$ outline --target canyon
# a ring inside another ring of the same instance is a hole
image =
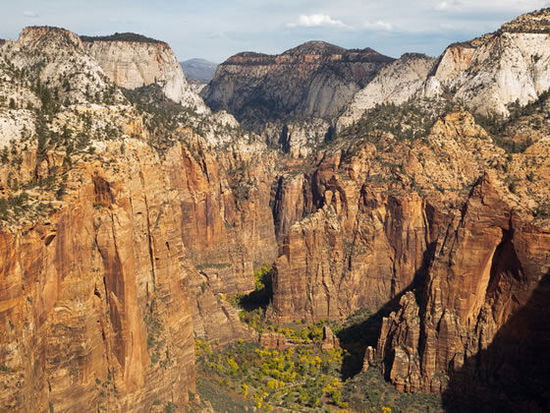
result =
[[[239,342],[252,342],[281,351],[293,347],[297,337],[274,331],[257,331],[234,302],[259,294],[255,271],[269,276],[269,292],[260,317],[268,326],[323,325],[322,352],[343,348],[360,355],[350,369],[356,373],[376,368],[400,392],[441,394],[444,410],[547,411],[550,399],[545,378],[550,365],[548,312],[550,265],[550,189],[549,9],[520,16],[497,31],[447,48],[438,59],[411,52],[393,60],[370,49],[348,50],[323,42],[309,42],[276,56],[243,52],[222,63],[199,97],[188,81],[168,44],[131,33],[92,38],[54,27],[25,27],[18,40],[0,43],[0,324],[0,407],[16,411],[160,411],[171,406],[193,409],[201,373],[196,346],[220,350]],[[350,345],[343,330],[329,329],[367,308],[372,316],[352,328],[375,331],[377,337],[361,336]]]

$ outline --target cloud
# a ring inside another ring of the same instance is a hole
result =
[[[363,24],[364,27],[368,29],[375,30],[381,30],[390,31],[393,29],[393,25],[390,23],[380,20],[376,20],[378,21],[372,22],[368,21]]]
[[[23,14],[24,17],[29,18],[38,18],[39,16],[39,14],[37,12],[33,11],[24,11]]]
[[[457,9],[462,6],[461,2],[456,0],[446,0],[439,2],[435,7],[436,10],[443,11],[451,9]]]
[[[297,22],[292,22],[287,24],[288,27],[313,27],[332,26],[347,27],[341,20],[337,20],[326,14],[313,14],[311,15],[300,15]]]

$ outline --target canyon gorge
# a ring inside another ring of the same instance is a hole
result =
[[[243,51],[218,66],[212,80],[198,93],[187,80],[169,44],[129,32],[93,38],[55,27],[26,27],[17,39],[0,42],[0,410],[21,412],[124,411],[221,411],[199,388],[204,377],[198,350],[211,356],[245,343],[293,356],[311,348],[346,367],[332,374],[337,384],[324,385],[321,406],[305,401],[301,411],[361,411],[352,399],[342,402],[334,389],[349,379],[376,372],[399,394],[433,394],[441,403],[437,411],[549,411],[550,345],[550,8],[519,16],[496,31],[464,43],[450,44],[438,58],[410,52],[395,60],[370,49],[350,50],[315,40],[274,56]],[[283,401],[270,405],[268,392],[251,411],[289,411]],[[298,337],[295,327],[312,328],[309,338]],[[251,390],[243,385],[240,398],[248,399]],[[354,316],[368,310],[368,316],[354,323]]]

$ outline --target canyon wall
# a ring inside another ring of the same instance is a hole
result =
[[[1,286],[2,354],[2,378],[1,405],[22,410],[58,410],[63,411],[107,408],[122,411],[148,411],[154,402],[184,404],[188,393],[194,386],[193,326],[191,316],[192,297],[189,285],[189,273],[181,264],[187,258],[179,230],[182,217],[175,197],[168,197],[164,190],[165,179],[153,154],[138,143],[128,142],[128,151],[121,169],[107,168],[99,162],[84,163],[71,172],[69,183],[76,187],[67,195],[66,206],[47,219],[13,233],[2,231]]]
[[[124,35],[114,35],[100,38],[83,37],[83,44],[90,55],[97,61],[111,81],[117,85],[129,89],[134,89],[152,84],[159,84],[168,98],[187,107],[193,107],[196,112],[203,113],[207,112],[205,105],[186,80],[181,67],[169,45],[159,41],[152,41],[137,35],[133,35],[136,39],[125,40],[119,38]]]
[[[266,55],[254,53],[243,53],[233,56],[219,66],[214,78],[201,93],[208,105],[215,110],[226,109],[246,126],[261,132],[266,122],[316,119],[333,120],[358,90],[371,80],[374,75],[385,65],[393,60],[370,49],[358,50],[348,50],[323,42],[308,42],[280,55]]]
[[[548,254],[550,232],[536,227],[522,219],[504,200],[488,176],[484,176],[472,191],[461,216],[449,222],[444,236],[438,240],[425,284],[416,294],[408,293],[401,298],[400,309],[384,319],[378,346],[379,355],[384,359],[388,377],[397,388],[406,391],[426,391],[439,392],[446,388],[449,399],[488,401],[517,409],[536,411],[547,407],[547,395],[536,394],[536,386],[524,392],[519,390],[535,382],[541,386],[544,379],[543,367],[538,362],[548,367],[548,358],[528,351],[548,339],[543,318],[546,310],[539,303],[532,307],[530,299],[540,300],[537,290],[546,283],[550,266]],[[528,380],[522,379],[521,371],[525,371],[532,365]],[[527,364],[518,368],[517,358]]]

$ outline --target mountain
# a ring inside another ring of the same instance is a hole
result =
[[[116,54],[101,62],[109,68],[126,61],[142,63],[163,75],[161,56],[173,61],[165,46],[149,43],[146,51],[156,58],[148,62],[141,47],[101,40],[93,47],[68,30],[48,27],[25,28],[17,41],[2,46],[0,72],[2,163],[0,167],[2,271],[0,283],[1,363],[2,388],[0,394],[2,410],[73,410],[94,408],[121,411],[149,410],[154,405],[184,405],[195,386],[194,337],[218,343],[255,336],[238,318],[237,311],[217,294],[252,290],[253,280],[247,277],[256,261],[271,261],[274,255],[268,204],[240,218],[235,211],[268,196],[270,185],[259,184],[238,207],[224,170],[231,167],[213,153],[206,137],[218,118],[212,117],[197,135],[197,126],[205,119],[171,100],[173,106],[142,102],[113,83],[92,55],[105,48]],[[117,81],[131,88],[132,72],[118,72]],[[228,156],[235,168],[247,160],[246,150],[236,157]],[[230,133],[236,145],[240,140],[225,123],[214,136]],[[252,183],[254,166],[246,169]],[[241,245],[246,238],[252,245]]]
[[[374,75],[386,64],[394,60],[368,48],[363,50],[347,50],[321,41],[312,41],[278,55],[266,55],[247,52],[236,55],[221,64],[214,78],[201,93],[207,104],[214,110],[224,109],[231,113],[246,126],[259,131],[269,122],[316,118],[331,120]]]
[[[189,85],[175,56],[168,44],[132,33],[124,33],[110,36],[96,37],[81,36],[83,43],[92,57],[96,60],[110,79],[119,86],[130,89],[134,89],[155,83],[160,84],[167,97],[174,101],[196,109],[202,112],[206,111],[204,104],[197,96]]]
[[[0,48],[0,411],[220,411],[287,410],[309,412],[328,410],[369,411],[548,411],[548,313],[550,257],[550,104],[546,50],[548,9],[518,17],[497,31],[463,43],[449,45],[438,59],[410,52],[394,60],[370,49],[348,50],[324,42],[312,41],[278,55],[243,52],[222,63],[201,96],[195,94],[168,44],[128,32],[93,39],[55,27],[28,27]]]
[[[373,79],[362,89],[356,93],[344,112],[338,119],[338,127],[341,128],[348,126],[360,118],[366,110],[374,107],[379,104],[394,104],[398,105],[404,103],[413,97],[425,82],[428,75],[433,69],[436,59],[420,54],[405,54],[390,64],[381,69]]]
[[[184,72],[188,80],[200,83],[208,83],[214,77],[218,64],[211,62],[207,60],[198,58],[194,58],[180,62]]]

